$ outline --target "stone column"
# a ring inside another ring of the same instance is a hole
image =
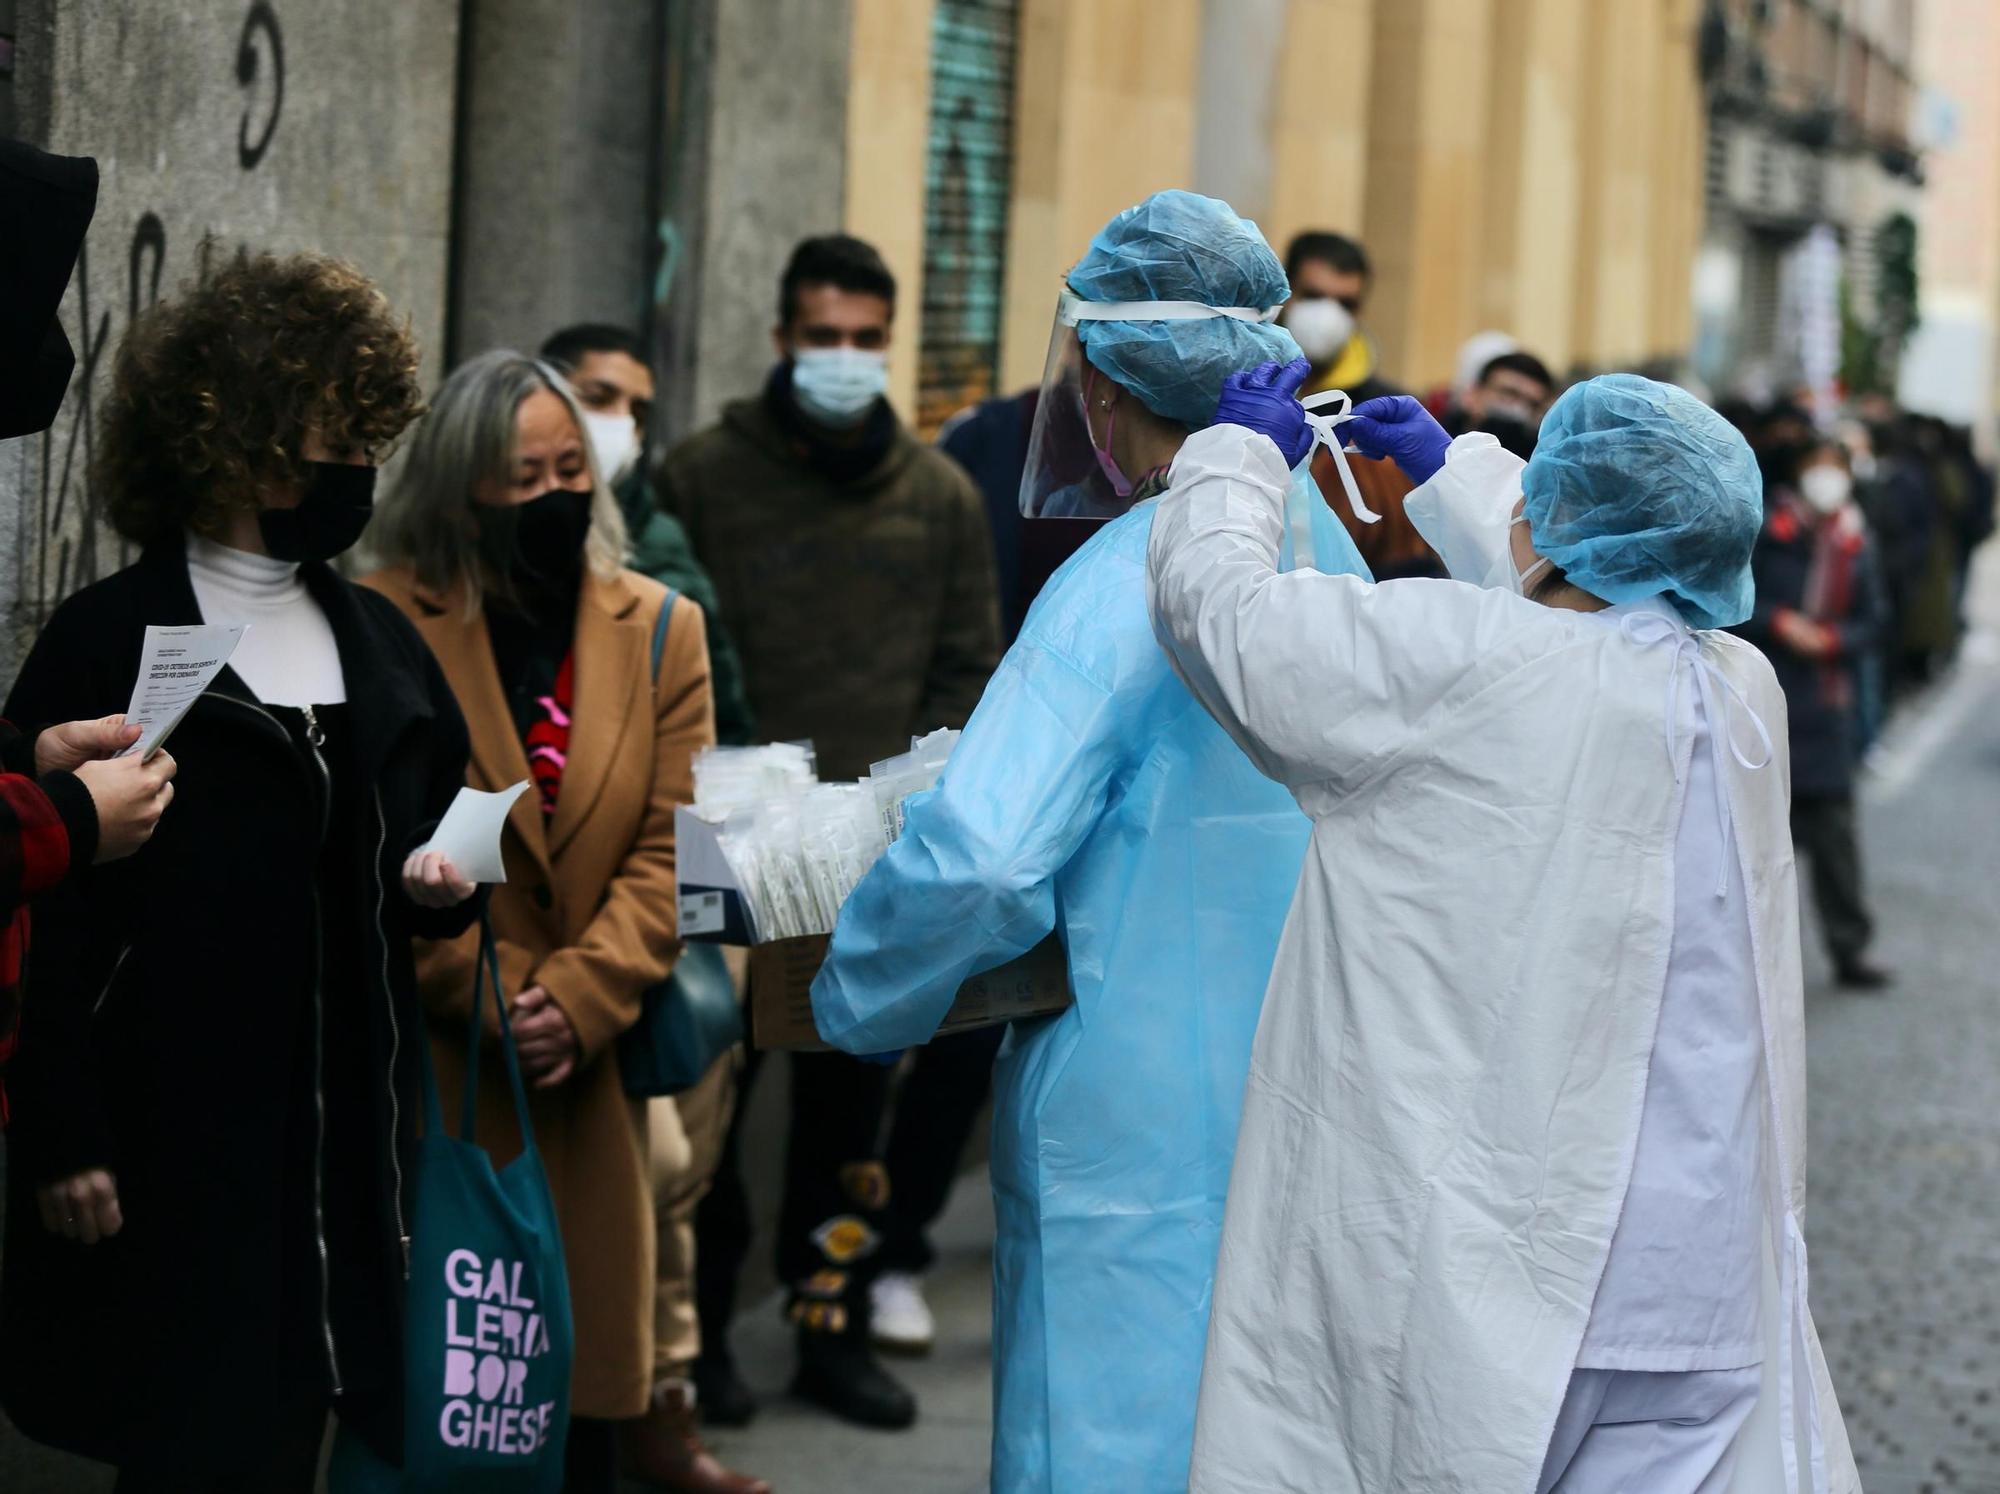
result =
[[[914,418],[921,336],[933,0],[853,0],[850,88],[847,110],[844,218],[846,231],[872,243],[883,255],[898,282],[898,306],[890,359],[890,398],[907,421]]]
[[[1365,324],[1380,344],[1385,378],[1419,389],[1449,379],[1459,343],[1476,327],[1475,298],[1487,156],[1485,128],[1493,5],[1490,0],[1379,0],[1375,8],[1364,238],[1377,270]]]
[[[1281,256],[1290,238],[1304,229],[1326,229],[1358,236],[1363,222],[1365,192],[1371,161],[1369,128],[1372,93],[1371,60],[1375,24],[1372,0],[1290,0],[1276,80],[1276,106],[1271,128],[1272,177],[1264,229]]]
[[[503,345],[531,352],[554,329],[580,321],[604,321],[639,330],[649,320],[653,241],[651,208],[656,196],[659,73],[663,51],[662,8],[644,0],[465,0],[454,234],[451,346],[452,361]]]
[[[1162,188],[1187,185],[1192,178],[1201,12],[1200,0],[1023,0],[1016,89],[1014,186],[1010,214],[1002,388],[1014,389],[1040,380],[1056,300],[1064,272],[1082,255],[1092,234],[1115,212]]]
[[[1580,174],[1578,160],[1585,9],[1590,0],[1508,0],[1496,10],[1493,30],[1482,198],[1484,221],[1477,258],[1477,325],[1507,331],[1559,373],[1574,358],[1574,286],[1577,269]]]
[[[1584,100],[1577,145],[1582,169],[1574,320],[1576,360],[1594,369],[1630,366],[1652,353],[1648,300],[1654,291],[1652,246],[1656,230],[1656,182],[1653,174],[1659,137],[1658,121],[1660,32],[1657,0],[1631,6],[1586,6]]]

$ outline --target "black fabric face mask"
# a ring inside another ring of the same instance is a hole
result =
[[[471,508],[478,531],[481,556],[492,574],[523,590],[547,589],[565,582],[577,573],[591,525],[594,494],[588,489],[554,488],[522,504],[504,505],[474,503]]]
[[[372,518],[376,468],[343,463],[308,462],[304,493],[298,505],[289,509],[263,509],[259,515],[259,526],[267,552],[277,560],[300,563],[328,561],[350,549],[360,538]]]

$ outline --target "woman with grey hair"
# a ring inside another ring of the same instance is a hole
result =
[[[377,514],[373,546],[389,567],[365,579],[410,617],[435,653],[471,728],[471,785],[492,792],[531,778],[534,789],[515,803],[502,841],[509,879],[492,890],[491,920],[533,1122],[562,1226],[576,1330],[566,1488],[577,1492],[615,1489],[617,1422],[644,1416],[680,1441],[690,1490],[753,1491],[699,1449],[685,1385],[653,1396],[654,1231],[645,1104],[624,1094],[613,1044],[640,1015],[642,994],[668,974],[676,955],[673,811],[692,798],[692,755],[715,740],[709,672],[701,609],[624,566],[625,531],[618,505],[595,466],[575,396],[551,366],[509,351],[475,357],[447,378]],[[418,945],[418,976],[433,1029],[432,1054],[447,1114],[466,1081],[463,1036],[472,998],[478,934]],[[519,1134],[496,1048],[481,1055],[478,1136],[501,1166],[519,1150]]]

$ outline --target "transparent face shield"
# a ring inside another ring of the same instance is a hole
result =
[[[1065,289],[1059,300],[1020,492],[1020,509],[1025,518],[1107,520],[1123,514],[1134,502],[1130,491],[1146,474],[1121,471],[1114,456],[1117,410],[1087,410],[1087,402],[1105,378],[1088,364],[1077,328],[1086,321],[1184,321],[1227,317],[1249,322],[1268,322],[1275,318],[1278,308],[1213,307],[1201,303],[1173,301],[1087,302]]]
[[[1191,302],[1091,303],[1064,292],[1059,303],[1023,474],[1019,505],[1024,516],[1037,521],[1023,526],[1020,537],[1020,580],[1023,604],[1031,601],[1054,571],[1104,525],[1132,507],[1132,489],[1146,474],[1120,471],[1114,454],[1115,410],[1087,413],[1087,401],[1105,378],[1086,361],[1077,326],[1089,320],[1192,320],[1225,316],[1248,322],[1273,321],[1279,308],[1219,308]],[[1310,454],[1292,474],[1279,569],[1305,567],[1365,575],[1368,569],[1312,479]],[[1308,414],[1323,441],[1333,448],[1343,482],[1357,511],[1367,515],[1332,431],[1349,416],[1345,394],[1313,396],[1308,406],[1337,405]]]

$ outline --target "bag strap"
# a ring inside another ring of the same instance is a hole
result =
[[[490,987],[496,1012],[503,1060],[508,1075],[524,1152],[536,1150],[527,1098],[501,986],[497,947],[488,914],[482,907],[472,1007],[468,1025],[468,1049],[460,1137],[467,1142],[474,1141],[478,1081],[481,1016],[486,990]],[[426,1052],[426,1123],[442,1125],[434,1077],[430,1075]]]
[[[680,594],[677,589],[669,587],[654,624],[651,645],[651,668],[653,681],[657,682],[669,628],[671,612]]]

